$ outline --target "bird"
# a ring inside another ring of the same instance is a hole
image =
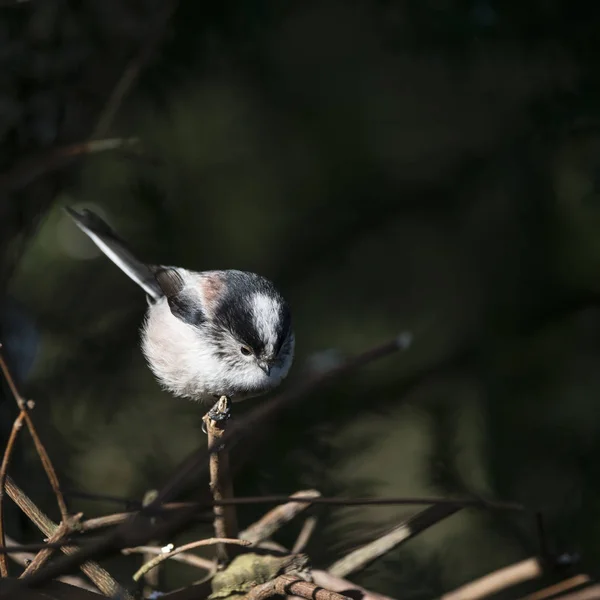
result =
[[[179,267],[147,264],[139,260],[117,233],[99,215],[88,209],[77,210],[65,205],[65,210],[79,228],[95,243],[98,248],[147,294],[147,310],[141,329],[141,348],[150,369],[162,387],[174,395],[207,404],[225,396],[231,403],[263,395],[277,388],[288,374],[294,359],[295,342],[290,307],[272,282],[259,274],[234,269],[197,271]]]

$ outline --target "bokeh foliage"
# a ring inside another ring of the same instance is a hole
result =
[[[545,511],[556,551],[579,550],[589,570],[598,559],[599,359],[598,129],[595,111],[598,43],[592,15],[578,3],[455,1],[251,3],[232,0],[220,3],[180,2],[165,42],[120,112],[110,134],[140,138],[140,151],[88,156],[59,194],[17,265],[8,290],[36,323],[41,345],[25,390],[36,400],[37,422],[69,488],[139,499],[148,488],[159,487],[181,459],[203,442],[200,407],[161,393],[144,363],[136,343],[145,305],[143,294],[98,253],[59,210],[66,203],[98,209],[148,260],[200,269],[233,267],[257,271],[276,280],[292,304],[298,341],[297,364],[288,386],[304,377],[323,349],[351,354],[408,329],[414,336],[413,347],[315,395],[284,415],[237,474],[236,491],[241,494],[286,493],[313,486],[328,494],[391,495],[480,495],[518,501]],[[399,598],[425,598],[538,550],[532,521],[504,514],[464,512],[431,530],[361,574],[360,583]],[[371,508],[322,510],[321,526],[308,550],[321,566],[414,511]],[[188,567],[168,565],[169,586],[193,580]],[[43,480],[36,465],[27,463],[27,486],[40,498]],[[72,506],[90,513],[114,507],[75,499]],[[244,523],[260,513],[258,507],[240,511]]]

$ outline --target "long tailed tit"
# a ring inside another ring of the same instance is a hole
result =
[[[295,342],[288,305],[270,281],[257,274],[235,270],[218,270],[197,272],[175,267],[146,265],[137,259],[109,225],[93,212],[86,210],[78,212],[67,206],[67,211],[77,224],[109,258],[147,293],[148,309],[142,329],[142,350],[152,371],[163,387],[176,395],[202,401],[211,401],[223,395],[234,401],[264,394],[278,386],[288,373],[293,360]]]

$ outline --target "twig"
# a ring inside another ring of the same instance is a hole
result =
[[[159,587],[160,571],[157,567],[156,569],[151,569],[144,574],[145,585],[142,594],[144,598],[148,598],[152,593],[155,590]],[[142,505],[145,506],[152,502],[156,496],[158,490],[150,490],[146,492],[142,501]],[[145,564],[153,559],[153,555],[149,553],[145,553],[142,558],[142,564]],[[154,544],[159,543],[156,541],[150,541],[150,544]]]
[[[6,381],[26,423],[30,434],[34,442],[35,447],[43,467],[50,482],[52,488],[63,520],[66,520],[68,516],[68,511],[55,470],[45,448],[38,435],[28,411],[30,403],[26,402],[19,392],[5,360],[0,352],[0,368]]]
[[[133,576],[134,581],[138,581],[143,575],[160,564],[162,562],[170,558],[174,555],[199,547],[219,544],[222,545],[227,544],[243,546],[248,546],[252,543],[235,538],[231,539],[225,538],[209,538],[207,539],[201,540],[182,545],[168,552],[160,554],[142,566]]]
[[[600,584],[596,584],[587,587],[581,590],[577,591],[561,596],[559,600],[598,600],[600,597]]]
[[[106,134],[118,110],[126,96],[132,88],[142,69],[149,60],[161,39],[164,32],[165,25],[173,14],[177,4],[177,0],[167,0],[166,4],[158,18],[150,35],[134,59],[128,64],[112,92],[101,114],[92,137],[101,137]]]
[[[351,599],[338,593],[324,589],[313,583],[305,581],[293,575],[281,575],[276,578],[266,583],[257,586],[244,596],[242,600],[263,600],[275,595],[293,595],[310,600],[351,600]]]
[[[18,163],[9,171],[5,173],[0,173],[0,191],[7,192],[24,187],[45,173],[56,170],[71,163],[74,159],[92,154],[133,146],[139,142],[136,138],[113,138],[107,139],[80,142],[53,149],[42,155],[26,159]]]
[[[374,561],[402,543],[408,540],[442,520],[454,514],[461,509],[450,506],[440,505],[431,507],[420,512],[373,541],[351,552],[330,566],[328,570],[333,576],[344,577],[357,572],[365,568]]]
[[[40,530],[45,536],[51,538],[58,528],[58,525],[48,518],[14,482],[8,475],[5,484],[6,493]],[[127,600],[133,600],[131,595],[118,584],[110,575],[107,571],[94,562],[87,561],[80,565],[81,570],[88,576],[101,592],[109,596],[121,594],[121,597]],[[75,553],[80,549],[76,546],[61,546],[61,551],[66,554],[71,555]],[[25,582],[38,574],[34,573],[23,580]]]
[[[220,441],[225,434],[229,416],[231,402],[226,396],[222,396],[215,406],[203,418],[206,427],[209,449],[214,449],[210,453],[209,463],[210,483],[210,490],[215,501],[227,500],[233,498],[233,487],[229,464],[229,454],[227,448],[220,448]],[[238,537],[237,517],[235,507],[228,507],[220,505],[214,505],[214,526],[216,538],[234,538]],[[217,544],[217,555],[219,562],[226,563],[230,560],[228,552],[223,544]],[[212,417],[223,417],[216,420]]]
[[[20,577],[25,577],[38,570],[51,555],[54,551],[53,547],[48,547],[38,552],[34,559],[27,567]],[[53,534],[46,540],[50,543],[57,543],[67,536],[73,531],[73,525],[75,521],[62,521],[58,526]],[[76,517],[77,521],[82,516],[82,512]]]
[[[215,562],[192,554],[184,553],[176,553],[178,554],[170,555],[168,558],[199,568],[212,572],[215,568]],[[132,548],[128,548],[121,550],[122,555],[137,554],[142,554],[163,555],[164,551],[161,547],[155,546],[140,546]]]
[[[394,600],[393,598],[370,591],[350,581],[337,577],[326,571],[320,570],[312,570],[311,573],[314,583],[324,588],[342,593],[345,591],[349,592],[355,590],[357,590],[363,594],[362,600]]]
[[[260,519],[241,532],[239,538],[248,540],[256,544],[270,537],[280,528],[286,523],[290,521],[301,512],[309,507],[310,503],[300,503],[292,501],[278,506],[268,512]],[[316,490],[297,491],[290,498],[315,498],[320,496],[320,492]]]
[[[318,520],[316,516],[311,516],[306,518],[304,522],[301,530],[297,538],[291,551],[294,555],[302,552],[305,548],[309,541],[316,527]]]
[[[21,412],[15,420],[12,427],[0,468],[0,544],[5,547],[4,512],[4,488],[7,475],[8,466],[17,436],[21,428],[25,413]],[[0,574],[4,577],[8,577],[8,560],[5,554],[0,555]]]
[[[545,600],[545,599],[559,594],[579,586],[589,583],[591,580],[589,576],[584,574],[577,575],[545,588],[528,595],[520,600]]]
[[[515,585],[541,576],[543,571],[540,561],[536,558],[531,558],[488,574],[457,589],[442,596],[440,600],[476,600],[490,595]]]
[[[31,547],[36,551],[40,549],[41,544],[21,545],[7,535],[6,540],[7,548],[0,548],[0,551],[6,552],[9,558],[24,568],[35,558],[35,554],[23,549]],[[63,576],[58,578],[61,582],[91,591],[97,591],[96,587],[91,585],[86,581],[79,577],[73,576]]]

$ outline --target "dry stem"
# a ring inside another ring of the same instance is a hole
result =
[[[170,551],[171,552],[162,553],[146,563],[133,575],[134,581],[138,581],[143,575],[160,564],[162,562],[177,554],[199,547],[219,544],[220,545],[229,544],[233,545],[248,546],[252,543],[234,538],[230,539],[226,538],[209,538],[207,539],[201,540],[182,545]]]
[[[573,588],[589,583],[591,580],[589,576],[584,574],[580,574],[562,581],[556,584],[552,585],[528,595],[521,600],[545,600],[545,599],[567,591]]]
[[[338,593],[324,589],[313,583],[308,582],[292,575],[281,575],[276,578],[266,583],[254,587],[249,593],[244,596],[243,600],[263,600],[275,595],[293,595],[310,600],[351,600],[351,599]]]
[[[8,367],[8,366],[0,352],[0,368],[15,400],[21,412],[20,417],[25,420],[40,460],[52,487],[63,521],[67,518],[68,512],[64,497],[60,489],[60,485],[54,468],[45,448],[38,435],[32,420],[28,412],[29,404],[20,394]]]
[[[440,600],[477,600],[518,584],[541,576],[543,572],[540,562],[537,558],[531,558],[498,570],[484,576],[442,596]]]
[[[275,507],[253,524],[240,533],[240,538],[251,541],[256,544],[268,538],[286,523],[290,521],[298,514],[310,506],[310,503],[289,502]],[[321,496],[317,490],[296,491],[290,498],[315,498]]]
[[[40,530],[45,536],[51,538],[58,529],[59,526],[46,516],[14,482],[8,475],[5,484],[6,493]],[[82,564],[80,568],[92,581],[102,593],[111,597],[118,594],[125,600],[133,600],[131,595],[125,590],[112,578],[108,572],[94,562],[88,561]],[[75,553],[80,549],[76,546],[72,545],[62,547],[61,551],[67,555],[71,555]]]
[[[305,519],[305,520],[301,530],[295,542],[291,552],[294,554],[300,553],[304,550],[310,539],[316,527],[318,521],[316,517],[312,516]]]
[[[339,592],[353,590],[357,590],[363,594],[362,600],[394,600],[393,598],[370,591],[354,583],[342,578],[333,575],[327,571],[319,570],[312,570],[311,573],[314,583],[324,588]]]
[[[195,555],[183,552],[175,554],[171,553],[167,558],[180,562],[211,572],[215,569],[215,562]],[[156,546],[140,546],[136,547],[124,549],[120,552],[124,555],[135,554],[142,554],[163,555],[164,553],[163,548]]]
[[[213,449],[210,454],[209,463],[210,487],[214,501],[224,500],[233,498],[233,487],[229,464],[229,452],[221,446],[220,442],[225,433],[228,419],[214,421],[207,412],[203,419],[206,426],[209,449]],[[216,538],[237,538],[238,531],[236,511],[234,506],[214,506],[214,513],[215,517],[214,522],[215,534]],[[229,412],[230,401],[226,396],[222,396],[215,407],[211,410],[224,415]],[[220,562],[228,562],[230,558],[224,544],[217,544],[217,556]]]
[[[4,489],[9,461],[13,450],[17,435],[21,428],[25,413],[21,412],[15,420],[12,427],[0,468],[0,544],[5,547],[4,514]],[[0,555],[0,574],[4,577],[8,577],[8,560],[6,554]]]

